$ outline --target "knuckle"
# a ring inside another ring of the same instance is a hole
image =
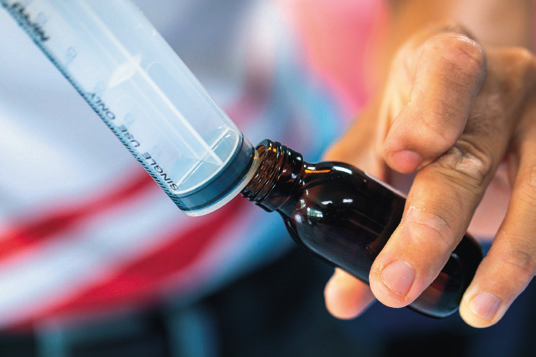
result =
[[[479,148],[475,145],[468,142],[457,141],[459,142],[451,148],[437,160],[437,164],[446,169],[444,173],[455,182],[459,184],[463,182],[463,185],[472,189],[477,188],[483,189],[492,176],[493,160],[491,156],[487,154],[485,148]]]
[[[411,232],[411,236],[414,241],[415,246],[426,246],[423,242],[429,242],[433,241],[435,247],[442,251],[453,248],[452,235],[452,229],[444,218],[435,213],[430,212],[425,209],[411,205],[408,209],[401,223],[403,226]]]
[[[430,49],[439,49],[441,54],[441,58],[448,69],[450,69],[457,74],[458,80],[467,80],[467,77],[476,77],[480,78],[487,65],[487,60],[484,49],[480,44],[466,36],[458,33],[443,33],[436,36],[435,40],[430,43]]]
[[[531,206],[536,202],[536,161],[532,161],[522,172],[519,173],[519,177],[516,184],[516,192],[514,200],[517,201],[521,200]]]
[[[529,165],[528,172],[528,180],[529,186],[532,190],[536,190],[536,160],[530,163]]]
[[[516,67],[522,69],[522,72],[526,72],[534,69],[535,62],[534,55],[529,49],[521,47],[513,47],[505,50],[507,53],[506,55],[509,57],[511,62],[516,65]]]
[[[536,261],[530,249],[528,250],[523,248],[529,243],[525,242],[520,244],[524,240],[521,238],[512,236],[502,232],[503,237],[502,252],[500,258],[501,261],[505,270],[513,270],[513,274],[509,276],[516,276],[521,281],[529,281],[534,277],[536,268]]]
[[[533,84],[536,73],[536,60],[533,53],[528,49],[521,47],[510,47],[499,50],[502,62],[506,64],[503,66],[505,73],[505,84],[510,91],[516,91],[524,89],[528,86],[532,86]]]

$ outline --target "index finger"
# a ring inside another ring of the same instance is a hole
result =
[[[475,151],[473,146],[460,142],[440,158],[424,168],[417,174],[407,199],[404,216],[401,223],[374,262],[370,273],[370,285],[375,297],[387,306],[400,307],[410,304],[433,282],[445,265],[451,253],[464,235],[474,212],[496,167],[495,161],[485,154]]]

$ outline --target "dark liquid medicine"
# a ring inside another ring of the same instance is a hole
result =
[[[405,198],[385,185],[353,166],[338,162],[326,162],[311,164],[304,161],[302,155],[280,144],[265,140],[257,147],[260,163],[255,175],[242,192],[243,196],[270,212],[275,211],[280,213],[290,234],[297,244],[333,266],[337,266],[368,283],[370,269],[374,260],[401,221],[405,203]],[[439,318],[446,317],[457,311],[463,294],[471,281],[482,258],[482,251],[478,242],[469,235],[465,235],[434,282],[409,307],[428,316]]]

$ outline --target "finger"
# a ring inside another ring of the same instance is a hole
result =
[[[536,268],[536,221],[534,217],[536,210],[536,141],[527,139],[520,151],[525,154],[520,160],[519,169],[512,192],[511,202],[505,218],[489,252],[481,264],[471,284],[464,295],[460,308],[460,313],[463,319],[470,325],[476,327],[488,327],[499,321],[516,298],[525,288],[534,276]],[[536,129],[533,134],[532,138],[536,137]]]
[[[390,167],[399,172],[408,173],[432,161],[445,152],[455,143],[463,131],[475,98],[486,76],[486,58],[482,47],[465,35],[449,32],[437,34],[424,43],[416,53],[414,82],[409,95],[409,100],[395,118],[385,140],[384,149],[385,160]]]
[[[341,319],[349,319],[354,318],[366,310],[372,303],[375,300],[368,285],[364,283],[342,270],[337,268],[334,274],[327,284],[324,293],[327,310],[334,316]]]
[[[370,286],[376,298],[387,306],[398,307],[406,306],[415,300],[437,276],[445,264],[451,253],[465,233],[475,209],[479,202],[487,185],[496,169],[499,154],[479,152],[475,147],[459,140],[456,146],[432,163],[418,172],[409,193],[402,221],[374,262],[370,273]],[[504,140],[495,139],[499,152],[506,144]],[[490,140],[489,137],[482,140]]]

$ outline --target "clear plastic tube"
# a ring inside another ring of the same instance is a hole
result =
[[[257,161],[255,149],[207,93],[195,77],[139,10],[129,0],[28,0],[24,1],[0,0],[4,7],[76,89],[181,210],[191,215],[201,215],[212,211],[224,204],[241,191],[256,170]]]

